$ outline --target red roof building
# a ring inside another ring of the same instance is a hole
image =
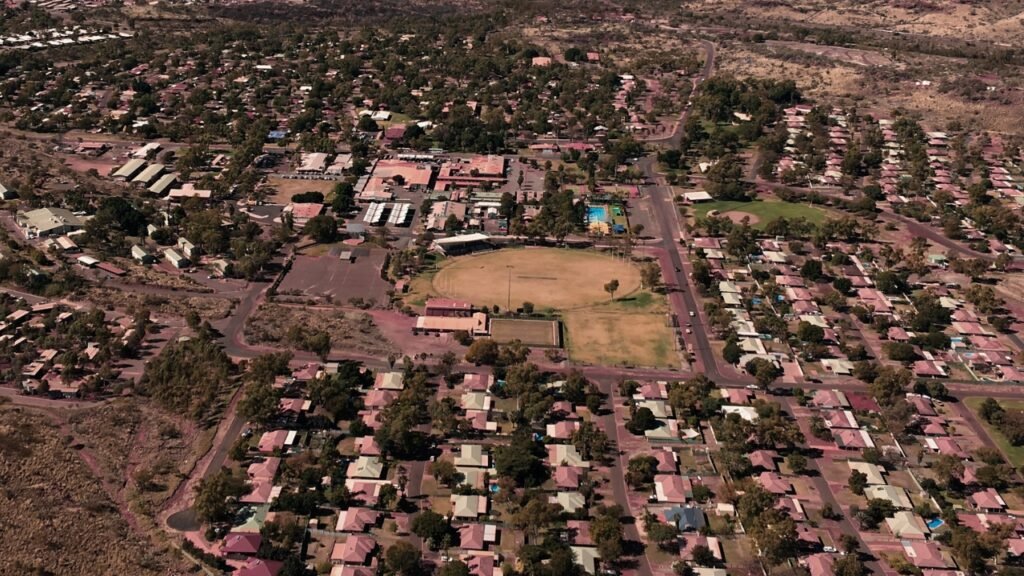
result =
[[[248,558],[245,563],[235,574],[237,576],[277,576],[283,566],[283,562],[268,560],[257,558]]]
[[[259,550],[262,538],[259,534],[231,532],[226,535],[220,549],[221,555],[230,557],[249,556],[257,554]]]

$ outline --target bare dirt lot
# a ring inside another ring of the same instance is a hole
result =
[[[290,270],[278,289],[280,294],[300,294],[311,297],[327,297],[338,303],[347,302],[350,298],[357,297],[367,301],[371,300],[386,305],[391,285],[380,277],[380,269],[386,256],[384,250],[370,250],[363,248],[357,248],[354,262],[343,261],[336,257],[328,255],[320,256],[297,256]]]
[[[512,307],[518,307],[524,302],[531,302],[539,309],[549,308],[562,310],[595,304],[609,299],[609,295],[604,289],[605,284],[616,278],[619,283],[618,296],[625,296],[637,290],[640,285],[639,269],[631,263],[606,255],[589,251],[547,248],[504,250],[458,258],[445,263],[433,278],[432,285],[435,294],[468,301],[478,306],[497,306],[504,309],[510,300]]]
[[[212,321],[226,317],[234,305],[232,301],[223,298],[191,296],[173,297],[158,295],[144,294],[117,289],[100,287],[92,287],[87,292],[86,299],[100,307],[107,308],[134,309],[143,308],[160,315],[184,317],[188,311],[193,310],[197,312],[202,319]]]
[[[327,308],[315,308],[306,306],[274,304],[263,304],[248,318],[244,331],[246,339],[250,344],[292,344],[290,336],[300,330],[325,330],[331,337],[332,348],[343,348],[381,356],[396,351],[394,345],[381,334],[370,315],[363,313],[355,313]]]

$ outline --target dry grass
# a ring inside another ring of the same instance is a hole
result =
[[[616,278],[620,285],[617,296],[624,296],[637,290],[640,285],[639,269],[633,264],[597,252],[563,249],[542,248],[538,249],[509,249],[448,260],[433,277],[432,290],[437,294],[471,302],[478,306],[497,306],[504,309],[509,301],[514,308],[525,302],[532,302],[538,310],[548,308],[563,310],[591,305],[608,299],[608,293],[604,291],[604,284]],[[508,291],[510,267],[511,265],[511,298]]]
[[[202,297],[172,297],[152,295],[148,295],[101,287],[93,287],[86,292],[86,299],[102,308],[116,308],[124,310],[145,309],[156,315],[184,317],[190,310],[196,311],[202,319],[212,321],[221,319],[226,317],[233,307],[233,302],[225,298]]]
[[[274,188],[275,194],[267,198],[267,201],[275,203],[286,204],[290,202],[293,195],[299,194],[305,192],[321,192],[326,199],[337,183],[338,182],[329,180],[313,180],[289,179],[270,177],[267,183]]]
[[[621,311],[607,311],[596,309],[572,310],[562,316],[568,333],[568,345],[569,357],[574,362],[606,366],[625,365],[651,367],[678,367],[679,363],[673,343],[673,330],[666,325],[666,316],[662,313],[629,313]]]
[[[299,329],[316,331],[323,330],[330,334],[332,347],[336,349],[342,348],[378,355],[383,355],[397,351],[393,344],[381,333],[368,314],[358,313],[350,313],[338,310],[322,309],[274,304],[264,304],[253,313],[247,320],[244,331],[246,339],[250,344],[296,344],[290,341],[290,333]]]
[[[149,518],[164,503],[208,446],[199,441],[201,434],[191,422],[181,421],[134,398],[122,399],[73,414],[68,420],[77,441],[93,453],[99,466],[111,483],[124,485],[125,497],[133,503],[133,509]]]
[[[8,574],[91,574],[97,573],[147,575],[183,573],[185,568],[169,551],[139,535],[119,512],[118,507],[93,475],[87,462],[87,450],[75,451],[62,430],[39,414],[21,409],[0,408],[0,485],[5,486],[0,496],[0,555],[3,559],[1,573]]]
[[[112,263],[125,270],[127,274],[119,280],[130,284],[141,284],[152,286],[208,293],[213,291],[183,274],[169,273],[157,268],[144,266],[125,258],[115,258]]]

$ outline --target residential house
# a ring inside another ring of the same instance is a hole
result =
[[[373,554],[377,547],[377,542],[372,536],[361,534],[354,534],[347,537],[344,542],[336,542],[333,547],[330,559],[332,563],[336,564],[340,563],[360,565],[368,565]]]
[[[658,502],[683,504],[693,496],[693,491],[692,482],[687,478],[677,474],[657,474],[654,479],[655,496]]]
[[[460,547],[464,550],[483,551],[487,550],[489,545],[497,544],[498,540],[498,526],[493,524],[471,523],[462,525],[458,527]]]
[[[704,513],[700,508],[677,506],[664,511],[663,515],[665,520],[670,523],[675,524],[682,532],[699,531],[706,525],[706,519]]]
[[[263,538],[259,534],[229,532],[225,537],[220,548],[221,555],[233,559],[243,560],[258,553]]]
[[[452,513],[455,518],[462,518],[475,519],[482,515],[487,514],[488,508],[488,499],[486,496],[474,495],[454,494],[451,496],[452,508]]]
[[[365,532],[379,523],[381,517],[381,513],[369,508],[355,507],[351,507],[339,512],[335,530],[341,532]]]
[[[895,513],[893,517],[885,520],[887,527],[894,537],[903,540],[926,540],[930,531],[927,525],[921,517],[910,511],[906,510],[902,510]]]
[[[904,489],[899,487],[887,485],[872,485],[865,488],[864,494],[867,499],[877,499],[889,501],[898,509],[904,509],[908,510],[913,508],[912,502]]]

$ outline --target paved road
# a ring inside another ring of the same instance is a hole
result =
[[[861,551],[871,556],[871,560],[864,562],[870,574],[884,574],[882,567],[874,556],[866,542],[861,536],[860,531],[846,515],[819,467],[818,460],[814,458],[808,458],[808,469],[813,472],[813,476],[804,475],[813,483],[815,489],[821,497],[823,503],[827,504],[842,517],[834,523],[840,528],[842,533],[854,536],[858,540]],[[786,398],[780,403],[783,409],[790,417],[796,419],[790,399]]]
[[[624,476],[630,454],[624,454],[620,452],[615,461],[610,467],[610,483],[614,502],[637,521],[640,521],[640,514],[632,509],[628,496],[629,492],[625,482]],[[613,385],[610,381],[598,382],[599,389],[607,396],[610,409],[601,418],[603,428],[616,447],[622,446],[618,434],[619,427],[616,421],[614,406],[615,396]],[[645,548],[644,552],[638,559],[638,573],[642,576],[652,576],[653,572],[650,561]],[[636,522],[623,525],[625,540],[629,541],[642,542]]]
[[[716,52],[714,44],[703,39],[700,43],[705,52],[705,59],[703,67],[694,80],[690,97],[684,109],[679,118],[674,125],[671,133],[667,135],[656,138],[647,139],[646,142],[654,144],[664,144],[672,148],[678,148],[681,142],[682,134],[682,130],[689,112],[691,104],[697,93],[699,87],[712,73],[714,69]]]

